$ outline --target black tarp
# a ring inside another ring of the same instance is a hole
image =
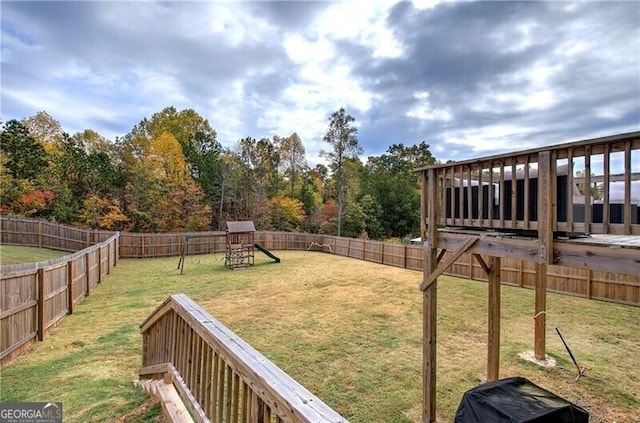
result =
[[[485,383],[467,391],[463,396],[455,417],[455,423],[584,423],[588,423],[589,415],[584,409],[534,384],[524,377],[513,377]]]

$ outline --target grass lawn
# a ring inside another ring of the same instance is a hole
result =
[[[18,246],[0,245],[0,264],[5,265],[43,261],[61,257],[70,253],[41,248]]]
[[[37,343],[30,352],[2,369],[0,401],[63,401],[65,421],[76,422],[116,420],[145,402],[147,396],[132,385],[141,364],[141,339],[138,326],[150,312],[172,293],[185,293],[351,422],[419,422],[421,413],[422,307],[418,286],[422,273],[316,252],[277,251],[283,262],[277,265],[260,253],[256,258],[256,266],[236,272],[225,269],[217,256],[187,257],[183,276],[176,270],[178,258],[121,261],[100,286],[77,307],[75,314],[66,317],[45,342]],[[533,291],[503,286],[502,307],[501,377],[521,375],[549,390],[590,410],[592,422],[640,422],[640,371],[638,367],[640,308],[548,294],[547,350],[561,365],[547,370],[518,358],[518,353],[533,349]],[[438,286],[438,409],[440,421],[451,422],[463,393],[483,381],[486,370],[487,284],[441,276]],[[587,374],[600,379],[582,378],[575,382],[575,370],[554,328],[559,327],[580,364],[588,366]],[[157,418],[157,405],[135,421],[152,421]]]

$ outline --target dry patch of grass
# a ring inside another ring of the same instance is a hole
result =
[[[151,260],[123,260],[93,295],[80,304],[73,316],[67,316],[50,338],[2,370],[1,401],[64,401],[65,421],[105,421],[118,418],[145,403],[147,396],[131,384],[140,365],[141,341],[137,326],[168,295],[182,291],[352,422],[418,422],[421,414],[422,306],[418,287],[422,273],[321,253],[278,251],[283,263],[275,264],[260,254],[254,267],[236,272],[225,269],[217,256],[187,257],[184,276],[176,270],[178,258]],[[547,331],[548,351],[566,370],[541,368],[517,358],[517,354],[533,347],[533,291],[503,286],[502,305],[501,377],[520,375],[590,410],[593,422],[640,421],[640,376],[637,367],[637,353],[640,349],[640,309],[552,294],[548,298]],[[463,393],[484,380],[486,369],[486,283],[441,277],[438,286],[438,408],[441,421],[451,421]],[[559,327],[580,363],[591,368],[586,372],[602,381],[586,378],[575,382],[572,364],[553,328]],[[159,417],[152,413],[134,421],[146,421]]]

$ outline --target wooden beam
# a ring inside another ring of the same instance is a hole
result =
[[[539,261],[546,263],[553,263],[553,214],[555,198],[555,194],[553,187],[556,185],[552,170],[553,166],[550,151],[539,152],[538,159],[538,211],[537,215],[538,223]]]
[[[439,276],[445,271],[463,254],[475,243],[481,238],[473,236],[475,237],[469,237],[458,250],[455,251],[452,256],[443,263],[440,263],[437,267],[437,269],[427,276],[426,276],[424,280],[420,285],[420,289],[423,291],[429,287],[437,278]]]
[[[537,360],[545,360],[546,350],[546,295],[547,263],[538,263],[536,269],[535,305],[535,311],[534,318],[535,322],[534,347],[534,355]]]
[[[437,314],[437,278],[429,287],[423,291],[423,398],[422,423],[436,423],[436,378]],[[422,199],[425,215],[422,220],[426,226],[425,231],[426,237],[423,237],[424,253],[424,275],[431,275],[437,266],[437,248],[438,242],[437,219],[437,187],[438,183],[435,170],[431,169],[422,173]]]
[[[500,353],[500,326],[501,304],[501,259],[498,257],[491,257],[491,265],[488,274],[488,330],[487,353],[487,381],[497,380],[499,377]]]
[[[480,239],[469,249],[469,252],[489,256],[496,256],[536,262],[539,261],[538,251],[539,245],[537,239],[531,238],[525,239],[521,237],[515,238],[504,236],[492,236],[488,233],[484,238],[480,238],[482,233],[475,232]],[[449,250],[456,250],[469,238],[469,234],[446,232],[441,231],[438,236],[438,243],[437,248],[443,248]]]
[[[568,267],[624,274],[635,276],[640,275],[640,249],[632,247],[619,246],[606,244],[586,243],[579,239],[577,240],[558,240],[553,243],[553,264]],[[479,240],[467,251],[473,254],[479,254],[532,262],[539,262],[538,249],[538,240],[519,237],[493,236],[487,235]],[[438,249],[456,250],[468,239],[469,234],[440,231],[438,235]]]
[[[489,277],[491,272],[491,267],[488,265],[486,263],[480,254],[473,254],[473,256],[478,262],[481,267],[487,276]]]
[[[628,248],[611,245],[603,245],[585,244],[566,242],[555,242],[555,264],[562,266],[586,269],[590,270],[623,274],[634,276],[640,275],[640,249],[636,248]]]

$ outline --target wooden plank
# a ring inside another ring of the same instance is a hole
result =
[[[423,291],[429,287],[437,278],[439,276],[445,271],[463,254],[475,243],[481,238],[477,237],[469,237],[445,262],[438,265],[436,270],[429,274],[420,285],[420,289]]]
[[[436,354],[437,348],[437,278],[429,287],[423,291],[423,361],[422,365],[423,373],[423,399],[422,422],[427,423],[436,422],[436,378],[437,358]],[[437,248],[438,242],[436,198],[438,181],[434,170],[429,170],[428,173],[423,172],[423,192],[422,201],[426,203],[424,209],[428,213],[423,219],[426,223],[426,236],[422,239],[427,241],[424,246],[424,275],[430,275],[437,267]]]
[[[517,213],[517,171],[516,162],[514,159],[511,166],[511,228],[516,229]],[[527,205],[529,203],[523,203]]]
[[[538,263],[536,270],[535,304],[534,321],[535,319],[534,338],[534,355],[537,360],[545,360],[546,356],[546,303],[547,263]]]
[[[171,370],[167,373],[170,375],[173,385],[181,398],[185,399],[184,405],[195,419],[195,421],[204,423],[205,422],[210,422],[206,415],[200,406],[175,367],[171,366]]]
[[[68,313],[73,315],[74,307],[74,292],[73,288],[74,280],[74,273],[73,260],[69,260],[67,263],[67,282],[68,304]]]
[[[539,256],[540,261],[546,263],[553,263],[553,204],[555,197],[552,185],[555,185],[555,178],[552,177],[552,159],[550,154],[547,150],[546,152],[540,152],[538,156],[538,214],[537,218],[538,224]]]
[[[603,186],[603,218],[602,222],[603,226],[603,233],[609,233],[608,228],[610,221],[610,182],[609,178],[610,168],[610,157],[609,144],[605,145],[605,150],[603,160],[603,171],[604,175]]]
[[[611,246],[592,244],[585,244],[565,242],[555,242],[555,256],[556,260],[555,264],[562,266],[587,269],[636,276],[640,275],[640,251],[635,248],[627,248],[616,246]]]
[[[489,278],[488,289],[488,320],[487,361],[487,381],[493,381],[499,379],[500,349],[500,325],[501,303],[501,258],[492,256],[490,270],[488,274]]]
[[[631,164],[631,143],[626,141],[624,149],[624,163],[625,169],[624,173],[625,177],[624,200],[624,233],[628,235],[632,233],[631,230],[631,175],[632,171]]]
[[[37,284],[38,300],[37,311],[37,322],[38,340],[43,341],[45,337],[45,273],[44,269],[40,268],[37,272]]]
[[[585,146],[585,154],[584,158],[585,162],[584,189],[584,205],[585,203],[584,212],[584,222],[583,231],[588,234],[592,232],[591,226],[592,220],[592,211],[591,204],[593,203],[592,199],[591,190],[591,146]]]

